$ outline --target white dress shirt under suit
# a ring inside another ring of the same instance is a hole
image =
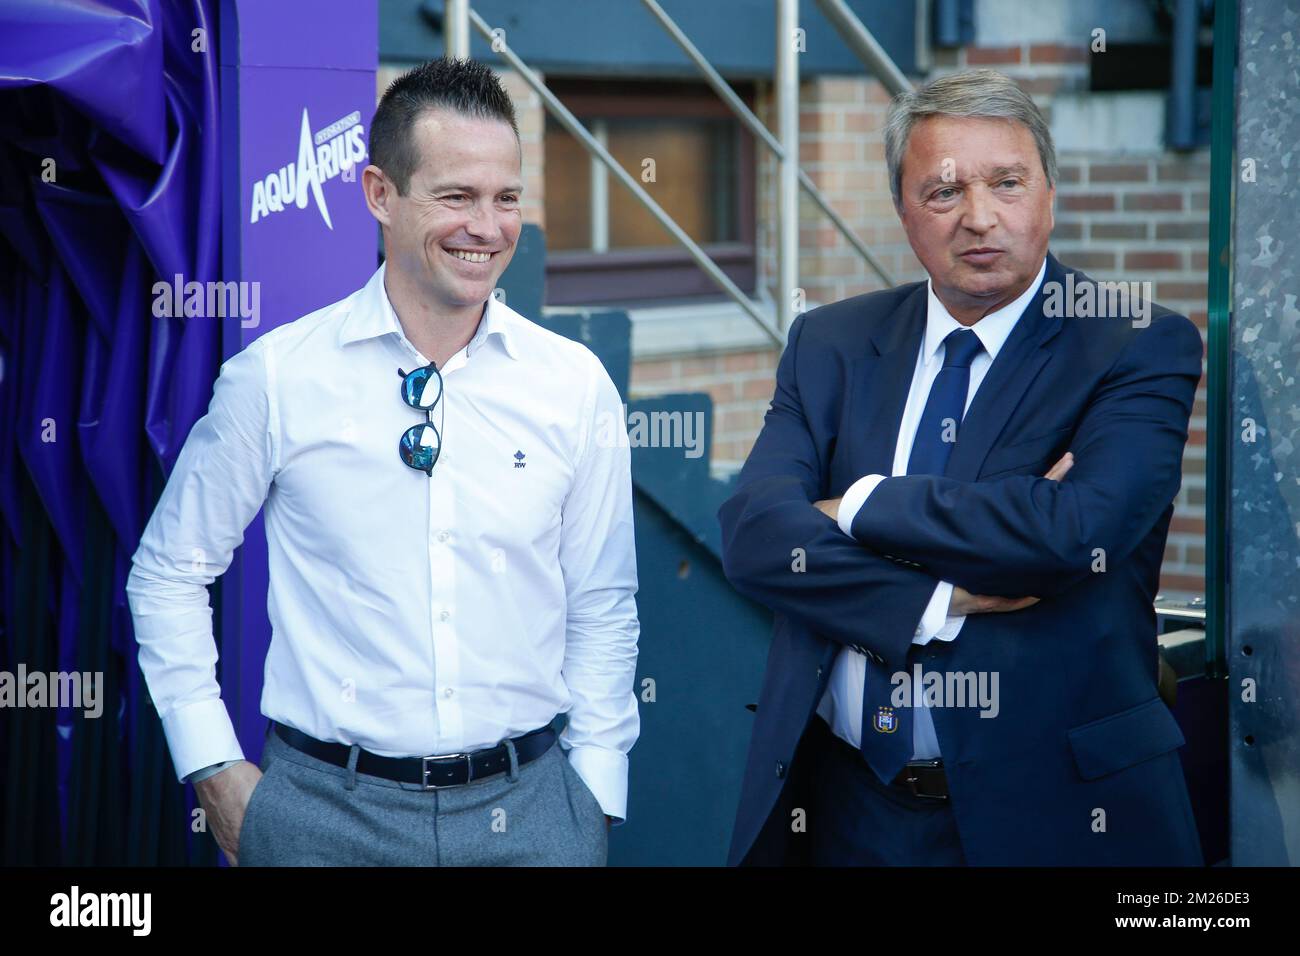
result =
[[[932,281],[927,286],[928,293],[926,327],[898,433],[891,476],[905,476],[915,435],[934,381],[943,365],[945,337],[955,330],[965,328],[953,317],[934,293]],[[861,741],[863,691],[866,658],[846,647],[837,654],[828,685],[817,710],[836,735],[857,749]],[[1046,267],[1046,258],[1035,279],[1021,296],[1001,309],[992,312],[971,326],[984,348],[971,362],[965,410],[970,406],[988,370],[1042,282]],[[913,643],[923,645],[934,639],[950,641],[956,638],[966,618],[946,615],[954,588],[950,582],[939,583],[913,636]],[[933,759],[941,756],[932,718],[925,703],[921,682],[913,682],[913,729],[914,759]],[[885,476],[867,475],[857,480],[842,497],[837,520],[842,533],[851,536],[852,521]]]
[[[144,673],[180,778],[243,757],[215,677],[217,655],[206,586],[226,570],[249,522],[265,504],[271,636],[261,706],[264,714],[319,739],[354,744],[385,756],[421,756],[473,751],[544,726],[562,711],[570,718],[560,740],[573,766],[610,817],[626,817],[627,754],[640,732],[634,681],[638,634],[630,456],[620,395],[598,359],[585,346],[551,333],[490,298],[473,339],[443,366],[444,393],[431,418],[443,433],[442,452],[430,476],[401,462],[398,439],[425,415],[401,401],[399,372],[429,364],[405,337],[384,288],[382,265],[363,288],[344,300],[266,333],[223,364],[208,412],[193,428],[139,545],[127,586]]]

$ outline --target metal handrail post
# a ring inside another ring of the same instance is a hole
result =
[[[524,62],[509,47],[502,34],[496,35],[478,13],[471,8],[467,13],[473,26],[511,66],[538,95],[547,109],[566,130],[572,135],[613,174],[688,252],[696,262],[727,295],[740,305],[778,347],[784,346],[784,335],[770,325],[765,317],[749,299],[699,246],[657,203],[583,126]]]
[[[785,151],[775,137],[741,99],[686,35],[655,0],[641,0],[701,72],[710,86],[752,134],[756,137],[779,159],[785,156]],[[800,186],[888,288],[894,285],[892,277],[866,245],[833,207],[804,171],[799,168],[798,177]]]
[[[796,38],[798,27],[798,0],[777,0],[776,33],[775,83],[778,136],[783,151],[778,161],[777,216],[777,313],[780,327],[788,330],[794,319],[794,297],[798,279],[799,238],[798,233],[798,115],[799,71]]]
[[[469,8],[470,0],[446,0],[443,28],[446,57],[453,59],[466,59],[470,57]]]

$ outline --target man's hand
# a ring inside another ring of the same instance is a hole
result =
[[[1061,481],[1073,466],[1074,460],[1072,453],[1067,451],[1049,470],[1044,477],[1050,480]]]
[[[1020,610],[1031,606],[1040,600],[1036,597],[1027,597],[1015,598],[995,596],[974,595],[959,587],[954,585],[948,613],[949,616],[961,616],[980,613],[1002,613]]]
[[[1020,610],[1038,603],[1039,599],[1035,597],[1014,598],[980,595],[974,595],[960,587],[954,586],[948,616],[959,616],[976,613],[1002,613]],[[1074,464],[1073,454],[1067,451],[1049,470],[1043,477],[1055,481],[1062,480]]]
[[[833,521],[838,522],[838,511],[843,497],[833,499],[814,501],[815,507],[824,513]]]
[[[977,613],[1002,613],[1020,610],[1031,606],[1040,600],[1035,597],[1012,598],[996,596],[976,595],[954,585],[948,616],[961,616]],[[1043,477],[1055,481],[1062,481],[1074,464],[1073,454],[1067,451],[1049,470]],[[842,498],[815,501],[814,506],[832,520],[838,522],[838,512]]]
[[[219,846],[232,866],[238,866],[238,840],[245,812],[253,791],[262,777],[262,771],[250,761],[242,761],[194,784],[196,794],[205,812],[208,825]]]

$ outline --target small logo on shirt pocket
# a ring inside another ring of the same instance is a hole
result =
[[[526,468],[525,453],[518,449],[514,455],[514,467],[518,469]]]

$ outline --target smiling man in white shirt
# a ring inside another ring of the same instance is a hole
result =
[[[512,104],[488,66],[446,59],[419,66],[390,85],[374,115],[363,185],[368,206],[382,228],[387,260],[362,289],[341,301],[267,333],[223,365],[207,415],[194,426],[141,542],[127,586],[144,672],[180,778],[193,781],[219,846],[240,865],[350,864],[423,865],[604,864],[609,824],[626,815],[627,755],[640,730],[633,684],[639,633],[628,442],[601,440],[623,409],[616,388],[593,353],[528,321],[491,295],[520,237],[521,154]],[[272,634],[261,707],[272,722],[260,770],[244,759],[215,679],[216,648],[205,587],[227,568],[246,527],[265,504]],[[563,712],[568,720],[558,739],[549,725]]]

